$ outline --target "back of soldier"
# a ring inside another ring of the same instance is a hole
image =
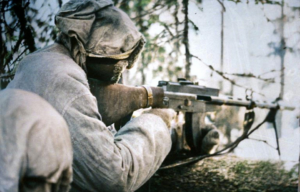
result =
[[[37,95],[26,91],[13,89],[7,89],[0,92],[0,192],[29,191],[33,192],[38,191],[68,191],[72,180],[72,150],[69,132],[65,121],[54,108],[43,99]]]

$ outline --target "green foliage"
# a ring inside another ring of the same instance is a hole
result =
[[[183,30],[177,30],[184,23],[178,19],[183,14],[181,10],[181,2],[170,0],[141,0],[137,1],[131,0],[114,0],[114,4],[126,12],[131,17],[145,37],[147,41],[144,52],[142,54],[138,70],[140,71],[145,82],[146,76],[146,72],[149,66],[153,69],[154,74],[162,76],[167,79],[173,79],[180,74],[183,70],[173,70],[179,68],[178,63],[178,59],[181,54],[180,51]],[[0,74],[13,74],[18,63],[23,56],[53,41],[57,36],[58,31],[56,27],[50,24],[54,17],[55,12],[52,10],[49,0],[44,1],[39,8],[36,5],[36,0],[5,0],[0,3],[1,9],[0,20],[2,21],[0,26],[1,34],[0,42],[1,44],[1,53]],[[149,34],[149,30],[156,24],[164,28],[153,36]],[[167,21],[163,21],[160,15],[166,11],[168,15],[174,19]],[[197,31],[198,29],[194,22],[190,20],[191,29]],[[62,0],[57,0],[57,6],[62,6]],[[42,10],[47,10],[51,10],[41,15]],[[157,67],[150,66],[153,63],[157,63]],[[167,51],[165,47],[169,47],[172,51]],[[201,3],[199,0],[196,2]]]
[[[248,168],[246,164],[247,164],[247,162],[241,161],[239,161],[239,163],[238,161],[232,169],[233,172],[237,174],[247,174],[249,169],[246,168]]]
[[[115,5],[125,11],[131,18],[145,37],[147,41],[144,51],[142,54],[138,70],[142,76],[142,83],[145,83],[147,72],[153,72],[154,77],[159,76],[167,80],[175,79],[183,76],[185,66],[182,64],[184,55],[181,51],[186,42],[184,36],[185,32],[190,31],[198,32],[199,28],[189,17],[187,28],[184,24],[185,13],[183,5],[192,2],[200,9],[198,5],[202,3],[202,0],[197,0],[193,1],[187,0],[176,1],[172,0],[113,0]],[[0,63],[0,74],[8,74],[13,73],[18,62],[25,55],[53,41],[57,37],[58,31],[56,27],[50,24],[54,17],[55,11],[51,9],[50,0],[43,1],[40,7],[36,7],[37,0],[3,0],[0,4],[1,5],[0,24],[1,35],[0,42],[1,46],[0,50],[1,54]],[[255,4],[269,4],[280,5],[280,2],[271,0],[255,0]],[[278,55],[280,51],[280,47],[276,44],[268,44],[274,51],[269,55]],[[227,0],[237,3],[249,3],[249,0],[242,1],[238,0]],[[56,6],[61,6],[63,1],[57,0]],[[287,51],[293,52],[293,48],[286,48]],[[42,15],[43,10],[50,10]],[[153,28],[160,31],[153,32]],[[166,21],[165,16],[168,18]]]
[[[151,66],[154,77],[159,76],[165,79],[173,80],[182,75],[182,66],[179,66],[179,57],[183,54],[180,52],[182,37],[184,26],[183,20],[179,20],[179,18],[183,18],[183,7],[180,1],[168,0],[142,0],[138,1],[130,0],[115,0],[115,5],[124,10],[127,14],[131,16],[134,21],[141,32],[145,37],[147,41],[144,51],[141,56],[139,67],[138,71],[142,74],[142,84],[146,83],[145,82],[147,72]],[[191,20],[188,20],[191,26],[190,30],[198,31],[199,29],[195,23]],[[154,35],[148,31],[155,26],[155,28],[160,30]],[[164,14],[166,16],[171,18],[167,21],[160,15]],[[203,2],[199,0],[196,2],[200,3]],[[185,4],[190,2],[185,0]]]
[[[36,7],[36,0],[4,0],[0,2],[0,32],[1,30],[0,42],[1,46],[0,51],[0,76],[2,79],[5,78],[11,79],[16,68],[17,64],[22,58],[25,55],[34,51],[40,47],[52,41],[56,38],[57,30],[54,25],[50,25],[55,13],[52,10],[48,15],[40,14],[43,12],[42,9],[49,10],[50,6],[47,0],[43,2],[40,8]],[[58,2],[61,6],[61,1],[58,0]]]

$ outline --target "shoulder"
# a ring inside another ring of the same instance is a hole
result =
[[[22,119],[33,120],[31,121],[42,119],[47,120],[47,118],[55,117],[59,122],[64,121],[57,111],[45,100],[36,94],[26,91],[18,89],[6,89],[0,92],[0,108],[5,117],[11,118],[10,120]]]
[[[48,101],[53,106],[61,113],[67,103],[71,100],[84,94],[91,94],[90,92],[86,74],[81,67],[77,65],[69,55],[63,51],[61,45],[56,44],[29,55],[21,61],[16,73],[14,80],[9,84],[9,88],[23,89],[37,94]]]
[[[70,56],[67,50],[61,45],[56,43],[51,46],[45,48],[31,54],[26,57],[20,64],[18,71],[27,70],[31,70],[31,72],[35,71],[36,73],[45,75],[45,77],[51,77],[50,74],[59,77],[63,78],[67,75],[71,76],[82,82],[83,84],[88,85],[86,74],[83,70]]]
[[[57,80],[63,81],[73,79],[84,86],[88,87],[88,83],[87,79],[86,74],[83,70],[70,56],[65,48],[61,45],[55,43],[55,44],[40,50],[29,55],[24,58],[20,63],[15,76],[15,79],[21,78],[24,76],[31,77],[35,78],[31,80],[40,81],[41,79],[46,80],[50,83],[57,82]]]

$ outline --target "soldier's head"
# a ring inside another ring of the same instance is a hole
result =
[[[88,0],[84,1],[80,0],[72,0],[61,7],[55,18],[55,22],[60,31],[57,41],[65,46],[69,50],[71,55],[77,64],[79,64],[87,73],[89,77],[96,78],[105,81],[116,83],[124,70],[132,68],[142,50],[145,42],[144,38],[127,15],[123,11],[113,6],[112,0]]]

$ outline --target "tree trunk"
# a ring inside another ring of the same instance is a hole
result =
[[[280,51],[281,69],[281,79],[280,83],[281,85],[279,97],[281,99],[283,99],[284,93],[284,80],[285,76],[284,71],[284,59],[286,51],[285,52],[285,47],[284,30],[284,22],[285,18],[284,11],[284,0],[282,0],[281,11],[281,19],[280,32],[281,38],[280,47]]]
[[[0,56],[3,58],[0,58],[0,75],[3,74],[5,69],[3,68],[5,68],[4,65],[4,59],[5,53],[4,55],[4,50],[3,50],[5,45],[4,44],[2,36],[2,29],[3,31],[2,26],[2,24],[0,24],[0,32],[1,30],[0,39]],[[1,78],[0,80],[1,82]],[[0,88],[1,90],[1,86]],[[4,10],[4,7],[3,8]]]
[[[284,72],[285,65],[284,64],[284,60],[286,52],[286,48],[285,47],[286,45],[284,35],[284,23],[285,19],[284,10],[284,0],[282,0],[281,11],[281,15],[280,32],[281,37],[280,44],[280,65],[281,63],[280,70],[281,70],[280,77],[281,78],[280,83],[280,88],[279,99],[282,100],[283,100],[284,94],[285,73]],[[282,127],[282,113],[283,112],[279,111],[278,116],[278,136],[281,137]]]
[[[184,21],[184,28],[183,39],[183,43],[185,47],[185,60],[186,64],[185,69],[185,78],[189,80],[191,76],[190,77],[191,61],[190,62],[191,58],[189,47],[189,36],[188,38],[189,32],[189,28],[188,24],[189,24],[188,10],[189,0],[184,0],[182,1],[183,5]]]
[[[174,16],[175,24],[175,29],[177,38],[179,38],[179,28],[178,30],[179,24],[178,13],[179,7],[179,3],[177,3],[179,2],[175,3],[175,10],[173,16]],[[176,41],[175,45],[176,49],[176,61],[178,61],[179,55],[179,51],[180,47],[179,40],[174,40]]]
[[[225,11],[222,5],[221,16],[221,46],[220,61],[220,71],[223,72],[223,68],[224,56],[224,11]],[[219,85],[220,90],[221,92],[225,91],[223,89],[223,80],[220,80]],[[223,1],[222,2],[223,4]]]
[[[140,31],[142,34],[146,31],[145,30],[143,26],[142,14],[143,8],[141,4],[141,1],[138,1],[137,5],[138,19],[138,25],[140,29]],[[141,76],[141,83],[142,85],[145,84],[146,80],[146,75],[144,71],[145,67],[146,67],[145,58],[145,54],[143,51],[141,54],[141,66],[139,72],[140,70]]]

